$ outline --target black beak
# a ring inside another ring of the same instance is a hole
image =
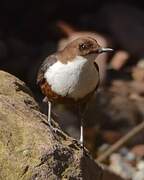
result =
[[[110,52],[115,51],[111,48],[106,48],[100,47],[98,50],[99,55],[100,54],[106,52]]]

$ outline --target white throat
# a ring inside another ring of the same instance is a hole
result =
[[[56,93],[64,97],[65,96],[67,96],[75,99],[76,100],[85,97],[86,95],[94,90],[98,82],[98,74],[97,70],[94,65],[93,62],[91,62],[85,58],[81,56],[77,56],[73,61],[70,61],[66,64],[61,63],[63,62],[58,61],[49,68],[44,75],[49,85],[51,85],[51,89]]]

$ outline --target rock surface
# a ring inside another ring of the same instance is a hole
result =
[[[117,180],[122,179],[104,169],[99,165],[94,162],[86,150],[84,150],[84,155],[76,141],[61,131],[57,124],[53,122],[54,126],[58,128],[55,133],[51,131],[47,124],[46,116],[39,111],[38,105],[35,101],[30,90],[26,86],[24,83],[15,77],[3,71],[0,71],[0,179],[11,180],[21,180],[19,179],[28,180],[30,179],[35,180],[51,180],[68,179],[75,180],[79,179],[92,180],[113,180]]]

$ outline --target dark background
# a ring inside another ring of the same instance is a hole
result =
[[[113,1],[100,1],[90,0],[86,1],[82,0],[72,0],[66,1],[63,0],[59,1],[55,0],[41,1],[32,1],[25,0],[21,1],[15,0],[14,1],[6,0],[0,2],[0,68],[16,75],[28,83],[33,89],[35,84],[36,72],[38,67],[43,58],[56,50],[57,43],[64,35],[57,26],[58,20],[63,20],[79,30],[86,30],[99,32],[110,36],[116,47],[123,48],[139,56],[143,55],[141,50],[143,45],[143,37],[141,37],[144,28],[143,15],[143,3],[136,1],[127,1],[126,5],[124,1],[116,1],[114,4]],[[130,31],[136,27],[140,26],[141,30],[136,30],[130,34]],[[131,22],[128,30],[127,26],[127,21]],[[124,22],[126,16],[128,20]],[[119,10],[119,6],[123,8]]]

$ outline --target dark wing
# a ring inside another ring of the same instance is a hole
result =
[[[100,77],[98,77],[98,82],[96,86],[95,91],[97,90],[100,84]],[[97,70],[100,75],[99,71],[99,68],[96,62],[94,62],[95,67]]]
[[[57,60],[57,59],[56,55],[51,55],[47,57],[41,65],[38,72],[37,79],[37,84],[41,84],[42,81],[43,83],[44,78],[44,74],[49,67],[54,64]]]

